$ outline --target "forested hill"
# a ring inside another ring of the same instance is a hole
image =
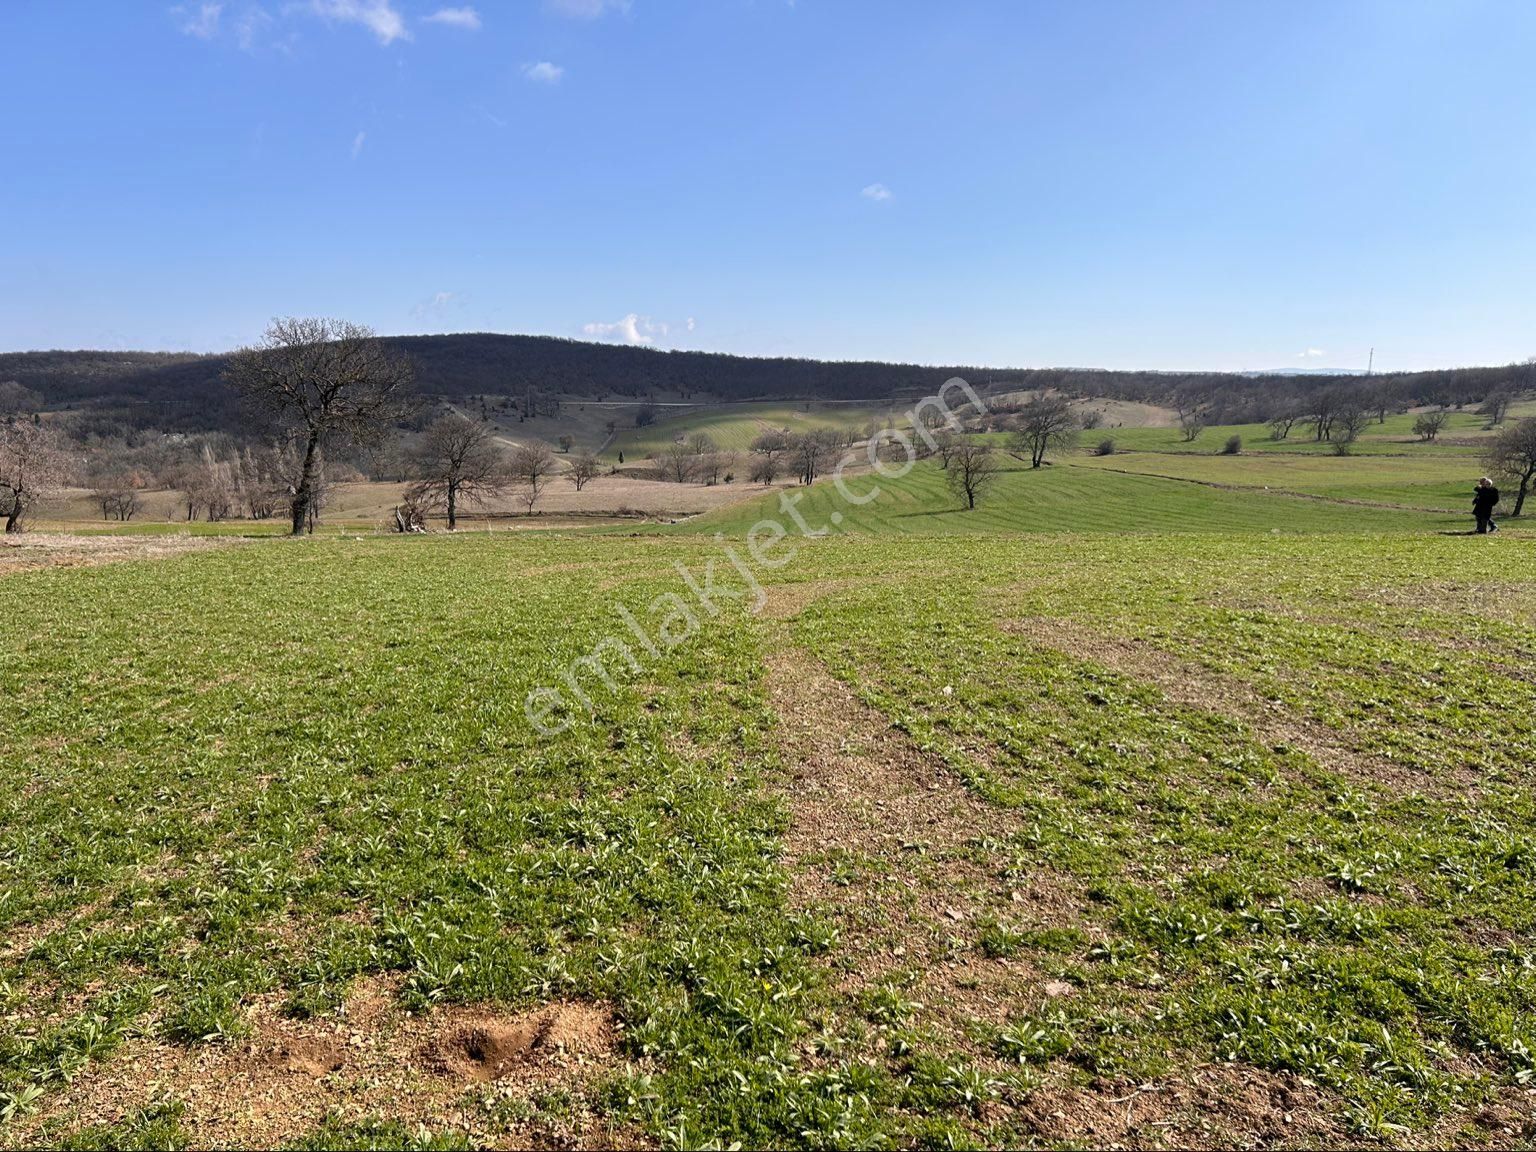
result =
[[[525,335],[461,334],[384,338],[415,359],[422,392],[450,397],[491,394],[521,396],[529,391],[601,398],[639,398],[662,393],[732,400],[765,399],[861,400],[926,395],[954,374],[978,384],[1015,388],[1057,387],[1079,395],[1165,403],[1195,404],[1230,417],[1319,389],[1363,386],[1359,376],[1260,377],[1210,373],[1119,372],[1079,369],[1008,370],[970,367],[743,357],[704,352],[670,351]],[[47,408],[95,409],[131,424],[190,428],[227,426],[234,420],[236,403],[219,377],[227,362],[225,355],[80,351],[0,354],[0,381],[13,380],[42,395]],[[1374,377],[1368,386],[1391,391],[1398,402],[1466,404],[1497,390],[1520,391],[1536,388],[1536,365],[1526,364],[1495,368],[1475,368]]]
[[[863,399],[930,392],[950,376],[984,377],[987,370],[878,363],[752,358],[702,352],[672,351],[524,335],[467,334],[384,338],[414,359],[422,391],[452,397],[485,394],[521,395],[531,388],[544,393],[641,398],[657,392],[707,394],[724,399],[767,399],[790,398]],[[219,378],[228,357],[219,355],[79,351],[0,354],[0,380],[14,380],[43,395],[50,407],[106,399],[148,402],[206,401],[223,388]]]

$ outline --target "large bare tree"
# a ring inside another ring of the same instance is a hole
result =
[[[22,532],[27,516],[40,501],[50,496],[63,486],[69,477],[71,462],[57,434],[46,425],[25,419],[13,419],[0,424],[0,516],[4,517],[4,531],[8,534]]]
[[[439,418],[427,428],[414,455],[419,479],[411,488],[409,503],[419,507],[440,506],[445,508],[450,531],[455,529],[461,501],[478,504],[506,490],[513,482],[512,468],[506,454],[487,426],[454,413]]]
[[[1519,517],[1523,511],[1523,505],[1536,477],[1536,418],[1529,418],[1512,425],[1495,437],[1486,454],[1486,465],[1490,473],[1518,486],[1512,516]]]
[[[965,499],[968,510],[974,510],[978,499],[994,484],[998,474],[997,462],[990,445],[970,440],[960,439],[950,446],[945,470],[948,485],[951,491]]]
[[[236,351],[224,375],[252,408],[270,419],[299,450],[300,466],[290,499],[291,529],[295,536],[311,527],[323,454],[342,444],[375,444],[393,423],[407,415],[414,405],[414,371],[408,359],[387,349],[367,327],[340,320],[320,318],[274,319],[258,344]]]
[[[1080,427],[1067,398],[1060,396],[1039,396],[1028,403],[1020,410],[1011,444],[1011,450],[1022,458],[1027,455],[1033,468],[1040,468],[1047,453],[1053,449],[1070,447],[1075,441]]]

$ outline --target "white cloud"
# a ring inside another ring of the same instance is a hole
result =
[[[222,1],[192,5],[178,5],[170,10],[173,16],[177,19],[180,29],[184,34],[207,40],[218,34],[221,14],[224,7]]]
[[[612,323],[596,322],[584,324],[582,330],[584,335],[605,339],[616,339],[632,345],[654,345],[657,336],[667,336],[670,326],[663,322],[656,322],[647,317],[642,317],[635,313],[629,313],[620,320]]]
[[[334,22],[359,24],[369,29],[384,46],[398,39],[410,39],[403,17],[388,0],[311,0],[311,11],[324,19]]]
[[[874,183],[862,188],[861,195],[866,198],[878,202],[890,200],[893,194],[888,187],[880,183]]]
[[[359,131],[356,135],[351,146],[351,157],[354,161],[358,158],[364,146],[366,138],[366,131]]]
[[[460,310],[465,302],[461,293],[439,290],[429,297],[416,303],[411,310],[411,318],[419,320],[444,320],[453,312]]]
[[[545,60],[533,64],[525,65],[522,70],[525,77],[532,81],[551,85],[559,83],[563,76],[564,68]]]
[[[630,0],[545,0],[546,8],[560,15],[580,19],[596,19],[608,11],[627,12],[630,7]]]
[[[474,7],[446,7],[438,10],[423,19],[427,23],[435,23],[473,31],[481,28],[481,18]]]
[[[272,17],[262,8],[258,6],[244,11],[238,20],[235,28],[237,43],[243,52],[255,53],[259,40],[272,21]]]
[[[1303,352],[1298,354],[1298,358],[1309,359],[1325,357],[1326,353],[1325,350],[1314,348],[1306,348]]]
[[[686,320],[686,330],[689,332],[694,332],[696,325],[695,318],[690,316]]]

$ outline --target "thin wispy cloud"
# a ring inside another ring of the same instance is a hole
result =
[[[424,18],[424,23],[437,24],[473,31],[481,28],[481,19],[476,9],[472,7],[446,7],[436,11]]]
[[[654,345],[658,336],[667,336],[670,326],[663,322],[654,322],[648,317],[642,317],[635,313],[629,313],[618,321],[610,323],[594,322],[583,324],[582,334],[600,339],[617,340],[633,345]]]
[[[272,18],[262,7],[254,6],[243,11],[237,20],[235,26],[236,43],[242,52],[255,53],[259,45],[264,39],[268,28],[272,23]]]
[[[1323,358],[1326,354],[1325,350],[1310,347],[1298,354],[1298,358],[1307,359]]]
[[[591,20],[599,18],[609,11],[626,12],[631,8],[630,0],[545,0],[545,7],[554,13],[571,18]]]
[[[411,313],[412,318],[418,320],[442,320],[447,318],[450,312],[456,312],[460,310],[464,302],[462,293],[453,291],[439,290],[413,306]]]
[[[864,198],[878,202],[888,201],[894,195],[888,187],[880,183],[873,183],[863,188],[860,193]]]
[[[311,11],[328,22],[358,24],[372,32],[380,43],[387,46],[397,40],[410,38],[404,19],[388,0],[311,0]]]
[[[359,131],[356,135],[352,143],[350,153],[351,159],[355,161],[360,155],[363,149],[366,139],[366,131]]]
[[[564,70],[561,66],[545,61],[525,65],[522,70],[524,75],[528,80],[539,83],[552,85],[559,83],[563,76]]]
[[[221,17],[224,6],[222,2],[177,5],[171,9],[172,16],[177,20],[180,30],[187,35],[206,40],[215,37],[219,31]]]

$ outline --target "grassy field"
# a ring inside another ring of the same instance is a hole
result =
[[[1235,491],[1153,475],[1126,475],[1087,457],[1073,457],[1038,470],[1007,456],[996,487],[975,511],[966,511],[961,500],[947,492],[944,474],[935,461],[918,462],[907,475],[892,479],[849,472],[845,486],[858,498],[879,491],[867,504],[853,506],[829,483],[801,492],[797,510],[814,527],[845,533],[899,534],[1117,532],[1162,534],[1247,532],[1296,533],[1455,530],[1466,528],[1470,515],[1371,507],[1262,491]],[[731,505],[676,527],[677,532],[719,531],[738,536],[766,515],[779,515],[781,493],[775,492],[741,504]],[[1110,467],[1149,461],[1160,470],[1169,457],[1124,456],[1103,458]],[[1356,494],[1354,475],[1335,475],[1336,490]]]
[[[1010,472],[977,512],[961,513],[929,462],[856,509],[819,485],[795,506],[812,528],[848,514],[825,538],[787,542],[783,567],[754,569],[762,601],[726,558],[779,493],[646,535],[562,532],[205,541],[199,550],[6,573],[10,625],[0,643],[0,754],[15,786],[0,796],[0,1146],[265,1147],[1082,1145],[1504,1146],[1530,1140],[1536,1068],[1536,841],[1530,765],[1536,761],[1536,536],[1511,521],[1497,538],[1468,538],[1459,511],[1366,507],[1263,490],[1283,461],[1243,457],[1244,490],[1103,469],[1087,459]],[[1310,459],[1283,483],[1318,494],[1437,486],[1438,473],[1328,473]],[[565,685],[561,733],[541,736],[524,711],[530,691]],[[628,644],[635,666],[607,654],[612,683],[577,662],[611,638]]]
[[[785,429],[797,432],[826,428],[863,430],[873,420],[884,422],[898,413],[892,406],[874,405],[775,402],[759,404],[736,404],[688,411],[678,415],[666,415],[644,428],[621,428],[604,455],[613,458],[622,450],[628,461],[660,452],[676,441],[701,433],[709,436],[721,450],[747,452],[753,440],[766,431]]]
[[[1186,441],[1178,427],[1127,427],[1098,429],[1083,433],[1084,444],[1111,437],[1122,449],[1171,453],[1215,453],[1229,436],[1240,435],[1247,453],[1298,455],[1333,455],[1333,444],[1317,440],[1310,430],[1298,423],[1283,440],[1272,440],[1269,425],[1226,425],[1206,427],[1194,441]],[[1350,450],[1357,455],[1441,456],[1449,453],[1475,457],[1481,450],[1481,443],[1495,434],[1486,427],[1486,418],[1467,412],[1452,412],[1435,442],[1424,442],[1412,432],[1415,414],[1389,414],[1383,423],[1370,423]]]

